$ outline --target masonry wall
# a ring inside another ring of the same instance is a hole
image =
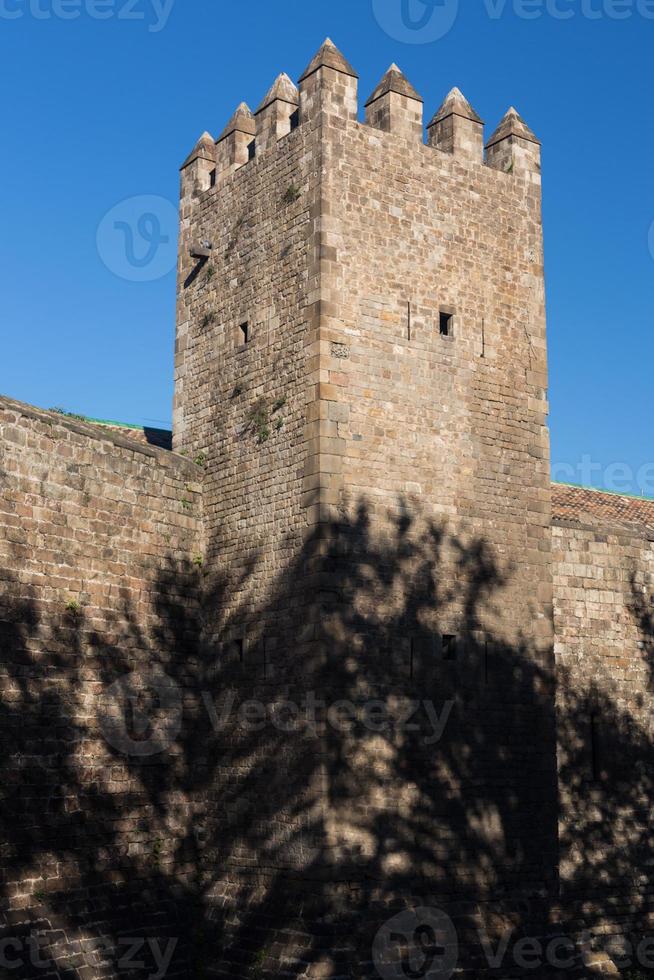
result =
[[[214,963],[214,975],[238,975],[254,963],[253,935],[268,969],[316,962],[330,915],[365,916],[367,931],[410,902],[467,903],[463,918],[483,917],[479,904],[506,899],[514,911],[525,894],[550,894],[556,882],[556,780],[553,687],[546,365],[539,174],[502,173],[356,122],[356,82],[347,74],[323,67],[300,86],[300,127],[191,201],[183,175],[175,446],[206,457],[207,576],[205,645],[215,667],[216,702],[231,709],[228,723],[211,745],[216,760],[213,822],[203,857],[203,884],[216,909],[217,940],[225,954]],[[380,703],[394,715],[387,727],[369,729],[360,719],[368,703]],[[344,701],[360,713],[352,731],[324,716]],[[188,256],[193,242],[210,242],[212,254],[202,266]],[[454,312],[454,338],[439,336],[439,310]],[[422,716],[408,734],[401,717],[417,697]],[[348,962],[369,961],[371,937],[361,937]],[[320,701],[318,734],[306,720],[306,699]],[[435,741],[431,709],[444,719],[445,737]],[[270,721],[270,708],[286,701],[283,723]],[[248,320],[252,337],[246,346],[238,342],[240,324]],[[266,717],[237,715],[244,701]],[[306,910],[308,925],[294,922],[296,906]]]
[[[140,943],[136,957],[148,975],[157,973],[150,942],[172,949],[167,976],[185,976],[189,965],[189,925],[195,905],[196,828],[201,824],[200,779],[187,739],[191,739],[192,704],[199,681],[198,647],[200,566],[203,552],[201,470],[190,462],[112,433],[2,398],[0,402],[0,747],[0,866],[0,929],[3,975],[91,978],[129,976],[130,936]]]
[[[639,940],[651,934],[653,905],[650,845],[650,810],[653,789],[652,680],[654,577],[654,507],[642,500],[645,520],[639,524],[596,513],[613,503],[608,495],[555,488],[555,495],[563,500],[573,495],[596,504],[572,520],[561,505],[553,527],[553,553],[558,701],[561,873],[562,893],[569,904],[579,903],[586,925],[616,954],[624,953],[625,940]]]
[[[216,644],[244,638],[250,657],[260,663],[265,621],[272,638],[288,630],[288,609],[275,599],[288,567],[305,543],[308,521],[302,486],[304,463],[312,450],[307,440],[306,417],[316,371],[314,309],[318,299],[316,269],[320,148],[315,125],[308,124],[290,134],[212,189],[201,194],[183,211],[177,339],[175,445],[193,457],[201,452],[207,457],[205,486],[209,613],[206,637]],[[212,242],[211,258],[202,266],[188,255],[191,243],[203,240]],[[249,343],[244,342],[240,326],[249,323]],[[183,173],[183,193],[191,177]],[[287,620],[284,625],[273,625],[277,617]]]
[[[258,963],[275,940],[275,921],[289,901],[288,879],[306,875],[305,891],[313,889],[311,869],[322,842],[321,748],[277,727],[269,718],[276,699],[286,696],[298,703],[307,690],[315,690],[315,590],[310,587],[317,518],[304,480],[319,452],[311,414],[318,380],[317,328],[320,304],[319,275],[321,228],[321,115],[319,106],[303,124],[208,190],[192,196],[194,174],[183,171],[176,363],[175,448],[206,456],[204,497],[206,545],[204,639],[207,661],[213,665],[206,688],[221,719],[206,749],[212,761],[207,832],[202,848],[200,881],[210,915],[205,962],[233,978]],[[198,240],[212,243],[211,255],[203,266],[189,257],[189,248]],[[241,713],[250,701],[264,707],[265,719],[248,721]],[[240,325],[249,323],[248,344],[243,343]],[[263,907],[272,908],[272,919],[263,924]]]
[[[374,745],[350,757],[349,780],[338,770],[344,753],[334,751],[331,832],[344,851],[358,837],[370,862],[367,872],[382,879],[385,867],[401,867],[395,848],[415,859],[424,845],[420,877],[422,888],[483,895],[506,889],[553,887],[556,862],[556,802],[552,688],[549,443],[547,424],[547,375],[539,173],[501,173],[473,160],[350,121],[325,126],[324,254],[322,289],[320,414],[326,428],[321,442],[323,522],[350,543],[328,587],[335,590],[325,623],[327,655],[344,691],[354,689],[345,664],[356,655],[361,696],[417,695],[456,704],[440,745],[427,751],[416,744],[405,763],[396,745],[397,780],[378,773]],[[409,826],[402,805],[410,773],[422,790]],[[378,821],[389,824],[390,853],[379,856]],[[439,311],[453,313],[453,336],[440,336]],[[396,871],[386,881],[402,883]],[[442,850],[428,842],[448,841]]]

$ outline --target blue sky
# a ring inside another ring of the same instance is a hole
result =
[[[654,266],[649,237],[654,215],[653,0],[459,0],[430,0],[432,11],[419,0],[256,0],[229,4],[220,0],[0,0],[0,79],[3,93],[2,216],[0,235],[2,258],[0,392],[35,404],[136,423],[168,425],[171,415],[175,276],[170,268],[176,230],[165,202],[177,207],[179,165],[204,128],[216,136],[241,98],[255,108],[279,70],[297,78],[325,36],[329,34],[361,74],[362,104],[390,63],[396,60],[424,97],[430,115],[453,85],[459,85],[491,130],[512,103],[544,142],[544,210],[547,266],[554,475],[571,481],[654,495],[652,397]],[[129,281],[121,272],[141,275],[112,252],[105,232],[125,199],[147,195],[157,222],[141,229],[154,246],[164,237],[154,281]]]

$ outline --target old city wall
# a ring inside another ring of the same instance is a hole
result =
[[[103,977],[114,973],[129,936],[175,941],[170,976],[184,976],[189,950],[185,929],[195,891],[195,822],[201,821],[201,781],[189,746],[191,721],[180,714],[186,701],[192,702],[198,682],[199,589],[203,548],[201,470],[190,462],[107,431],[3,398],[0,402],[0,689],[1,693],[0,930],[13,944],[2,950],[20,977],[44,976],[44,963],[52,964],[47,976]],[[139,688],[150,692],[142,707],[146,721],[139,722]],[[39,960],[29,943],[37,939],[44,947]],[[148,727],[159,716],[161,728]]]

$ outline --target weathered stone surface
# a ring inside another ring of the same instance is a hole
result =
[[[41,931],[53,947],[52,974],[96,979],[128,975],[110,947],[124,934],[175,941],[168,977],[378,977],[379,929],[407,909],[444,909],[453,921],[461,976],[492,976],[481,937],[507,949],[501,975],[520,976],[518,940],[572,939],[575,959],[569,978],[613,970],[604,941],[644,937],[654,909],[649,839],[654,573],[654,505],[559,487],[550,484],[539,142],[514,112],[505,117],[483,161],[483,123],[456,89],[422,135],[422,100],[394,65],[373,94],[365,125],[358,122],[357,75],[331,42],[325,42],[296,87],[281,75],[255,116],[242,103],[216,144],[206,133],[182,170],[173,454],[118,432],[0,399],[0,644],[2,774],[0,924],[10,939]],[[23,955],[21,977],[43,976]],[[151,738],[158,751],[139,752]]]

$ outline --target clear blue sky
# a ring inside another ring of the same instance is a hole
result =
[[[212,0],[29,0],[0,0],[0,76],[3,91],[2,218],[0,225],[2,257],[0,392],[35,404],[136,423],[169,423],[171,413],[175,278],[173,270],[149,282],[130,281],[111,271],[99,255],[111,208],[138,194],[177,203],[179,165],[204,128],[216,136],[241,98],[255,108],[279,70],[297,78],[325,36],[330,35],[360,73],[363,102],[390,63],[396,60],[423,96],[430,114],[453,85],[458,85],[486,121],[488,134],[512,103],[543,141],[554,475],[637,492],[637,471],[654,460],[652,425],[654,263],[647,240],[654,217],[654,100],[653,95],[654,3],[650,0],[461,0],[430,11],[418,0],[253,0],[237,3]],[[146,237],[166,233],[166,205],[155,201],[151,211],[162,216],[161,227],[145,226]],[[617,485],[611,463],[625,463],[631,468],[630,485]],[[640,478],[654,494],[654,466]],[[425,31],[445,33],[432,41]]]

